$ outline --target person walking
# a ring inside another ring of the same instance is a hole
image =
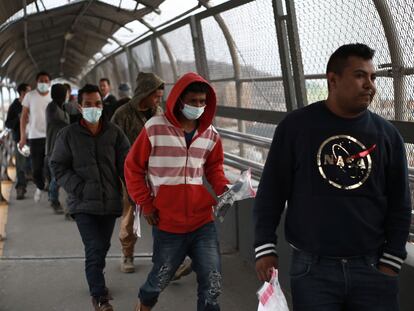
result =
[[[31,89],[29,85],[24,82],[17,87],[17,91],[19,95],[19,97],[15,99],[8,109],[5,125],[8,128],[12,130],[12,136],[15,143],[16,174],[16,183],[15,187],[16,191],[16,199],[20,200],[24,199],[25,194],[27,185],[26,174],[26,159],[18,150],[17,146],[20,140],[20,120],[22,109],[22,102],[25,96]]]
[[[59,185],[63,187],[68,194],[68,205],[69,213],[75,220],[85,248],[85,271],[93,306],[98,311],[112,311],[113,307],[109,304],[110,297],[104,277],[105,259],[110,246],[110,242],[116,219],[122,212],[122,182],[124,178],[124,161],[129,149],[129,143],[127,138],[117,126],[101,118],[103,105],[98,86],[86,84],[79,92],[78,99],[82,108],[82,118],[79,123],[74,123],[62,129],[59,133],[55,143],[50,162],[52,173],[56,178]]]
[[[162,110],[160,106],[164,91],[164,81],[156,75],[152,73],[148,73],[140,72],[136,78],[137,86],[135,90],[133,99],[116,110],[111,121],[120,127],[124,133],[128,138],[131,145],[133,144],[146,123],[152,116],[162,114]],[[124,193],[124,202],[122,218],[120,227],[119,238],[121,243],[123,255],[120,268],[122,272],[131,273],[135,271],[135,267],[133,262],[134,258],[134,248],[137,238],[133,232],[133,228],[135,205],[130,199],[126,191]]]
[[[197,310],[221,310],[217,299],[221,291],[221,270],[219,246],[216,229],[213,219],[212,206],[217,202],[202,183],[204,175],[218,196],[227,189],[228,182],[223,171],[224,156],[220,136],[212,125],[216,107],[216,98],[214,90],[205,79],[194,73],[188,73],[178,80],[172,89],[167,101],[166,112],[160,116],[153,116],[146,124],[128,154],[125,164],[125,175],[128,192],[133,201],[140,205],[143,214],[148,223],[153,226],[154,245],[153,250],[153,267],[146,280],[139,290],[139,301],[136,310],[146,311],[151,310],[156,303],[159,295],[166,287],[187,255],[192,258],[194,271],[197,275],[198,289]]]
[[[292,112],[277,126],[258,189],[254,207],[256,270],[260,281],[269,281],[271,268],[278,268],[278,258],[276,249],[277,237],[275,233],[287,202],[285,226],[286,239],[293,248],[290,271],[291,289],[294,310],[354,311],[359,310],[369,311],[398,310],[398,273],[407,254],[405,247],[408,236],[411,219],[411,204],[404,142],[398,131],[392,124],[368,109],[376,92],[376,74],[373,62],[374,50],[363,44],[348,44],[340,47],[330,56],[327,66],[328,98]]]
[[[36,89],[27,93],[23,100],[22,105],[23,106],[20,125],[20,136],[19,147],[21,148],[27,143],[27,139],[29,140],[31,160],[33,175],[33,180],[36,186],[36,189],[34,195],[34,201],[39,202],[42,195],[42,191],[45,191],[44,161],[45,155],[46,131],[46,107],[51,101],[50,90],[51,76],[46,72],[39,72],[36,77]],[[26,135],[26,129],[28,125],[28,132]]]
[[[67,93],[66,87],[62,84],[54,84],[51,89],[52,102],[46,107],[46,155],[45,160],[47,169],[50,171],[50,179],[48,192],[50,204],[56,214],[63,214],[64,210],[59,200],[59,186],[56,181],[55,177],[50,170],[50,165],[49,161],[54,147],[57,135],[61,129],[67,126],[70,122],[70,116],[65,110],[64,105]]]

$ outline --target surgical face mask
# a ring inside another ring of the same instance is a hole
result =
[[[39,82],[38,84],[37,82],[37,88],[40,93],[45,93],[49,91],[49,84],[47,83],[43,83]]]
[[[195,120],[199,118],[204,112],[206,106],[200,107],[196,107],[186,104],[184,104],[184,106],[182,110],[183,115],[189,120]]]
[[[102,108],[93,107],[89,107],[87,108],[82,108],[82,114],[84,119],[90,123],[94,124],[98,123],[100,118],[102,114]]]

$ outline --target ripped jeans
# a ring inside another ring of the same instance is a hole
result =
[[[220,309],[217,299],[221,292],[221,265],[219,247],[216,229],[214,222],[210,222],[192,232],[182,234],[178,234],[166,232],[153,227],[153,236],[154,240],[153,251],[153,267],[144,284],[141,288],[138,295],[143,305],[152,307],[156,304],[159,294],[166,288],[176,271],[187,255],[192,258],[192,267],[197,276],[198,288],[198,292],[197,311],[219,311]]]

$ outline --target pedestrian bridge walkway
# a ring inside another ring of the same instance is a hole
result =
[[[75,222],[65,220],[62,215],[55,215],[48,203],[45,192],[39,205],[33,202],[34,187],[31,183],[25,200],[16,201],[14,188],[10,195],[6,228],[7,238],[4,244],[3,255],[0,261],[0,311],[16,311],[29,310],[33,311],[70,310],[84,311],[93,310],[84,273],[84,255],[83,246]],[[118,240],[119,220],[113,234],[111,247],[107,259],[106,276],[107,284],[114,299],[112,304],[116,310],[126,311],[134,309],[138,288],[144,281],[151,267],[152,240],[150,227],[143,223],[143,237],[136,243],[135,256],[136,272],[131,274],[122,273],[119,269],[121,254],[120,244]],[[257,300],[255,294],[260,285],[257,279],[251,262],[243,261],[236,252],[222,255],[223,269],[223,291],[220,301],[223,310],[232,310],[249,311],[257,309]],[[195,273],[170,284],[160,298],[155,310],[171,310],[194,311],[196,307],[196,284]]]

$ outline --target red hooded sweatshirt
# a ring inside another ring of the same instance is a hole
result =
[[[125,161],[125,178],[129,195],[142,209],[144,214],[148,214],[154,210],[158,210],[159,218],[158,229],[174,233],[184,233],[193,231],[213,220],[212,206],[217,202],[204,186],[202,177],[205,176],[217,195],[223,194],[228,182],[224,174],[223,167],[224,156],[221,140],[216,130],[212,125],[216,107],[216,98],[214,90],[202,77],[194,73],[187,73],[174,85],[167,100],[166,111],[164,115],[152,117],[147,123],[134,143]],[[185,139],[184,130],[174,114],[174,107],[179,104],[179,97],[187,86],[194,82],[204,82],[210,87],[206,97],[206,109],[199,119],[199,125],[188,148]]]

